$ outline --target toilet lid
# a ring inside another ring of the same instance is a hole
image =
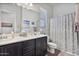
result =
[[[56,44],[51,42],[48,42],[48,45],[56,46]]]

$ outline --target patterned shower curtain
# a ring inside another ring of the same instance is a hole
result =
[[[75,30],[75,21],[74,23],[75,17],[75,13],[76,12],[64,15],[53,17],[50,21],[50,38],[52,41],[52,42],[57,44],[57,49],[61,50],[62,51],[68,52],[74,54],[78,53],[77,52],[77,36]]]

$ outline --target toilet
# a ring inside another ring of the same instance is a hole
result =
[[[56,50],[57,46],[56,44],[52,42],[48,42],[48,52],[53,53],[55,53],[55,48]]]

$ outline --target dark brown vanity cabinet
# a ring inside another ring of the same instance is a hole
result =
[[[19,42],[14,43],[0,46],[0,56],[44,56],[47,52],[47,37],[41,37],[39,38],[33,39]]]

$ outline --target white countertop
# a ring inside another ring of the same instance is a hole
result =
[[[0,39],[0,46],[13,43],[20,42],[22,41],[29,40],[41,37],[47,36],[48,35],[44,35],[40,34],[42,35],[30,35],[26,37],[24,37],[18,36],[12,39]]]

